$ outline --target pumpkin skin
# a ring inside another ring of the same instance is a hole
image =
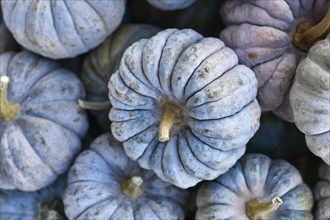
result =
[[[121,26],[99,46],[88,53],[84,60],[81,75],[82,82],[84,83],[86,89],[88,101],[97,102],[108,100],[108,88],[107,86],[111,75],[118,69],[121,57],[126,49],[133,43],[143,38],[149,38],[161,30],[155,26],[140,24],[130,24]],[[110,123],[108,118],[108,114],[110,110],[110,106],[107,110],[94,112],[97,118],[97,122],[105,131],[109,131],[110,127]]]
[[[266,202],[270,201],[275,197],[280,197],[283,203],[274,211],[269,213],[264,219],[314,219],[311,211],[313,204],[313,196],[311,191],[307,185],[303,183],[302,179],[299,173],[294,167],[284,160],[272,160],[267,156],[260,154],[245,154],[229,171],[222,175],[214,181],[202,183],[198,191],[196,200],[197,208],[196,219],[244,219],[249,220],[246,211],[246,203],[254,199],[259,198]]]
[[[1,10],[1,3],[0,6],[0,54],[1,54],[7,51],[17,51],[21,48],[19,46],[14,39],[12,35],[7,28],[4,23]]]
[[[329,166],[324,163],[322,163],[319,168],[319,170],[318,175],[320,179],[317,183],[314,189],[314,195],[316,203],[315,215],[316,219],[317,220],[326,220],[330,219],[330,208],[329,210],[330,204],[330,166]]]
[[[80,139],[84,136],[88,128],[87,113],[78,106],[77,100],[84,97],[85,92],[82,84],[76,75],[69,71],[61,68],[53,61],[38,56],[29,52],[26,51],[18,53],[8,52],[0,55],[0,78],[9,77],[9,82],[7,96],[9,103],[13,104],[19,104],[19,112],[7,122],[4,118],[0,117],[0,189],[17,189],[25,191],[35,191],[48,185],[54,181],[58,175],[63,173],[67,170],[75,155],[79,152],[81,143]]]
[[[294,113],[295,123],[300,130],[304,133],[307,145],[312,153],[322,158],[324,162],[330,165],[330,99],[329,95],[330,91],[330,58],[329,54],[330,38],[329,34],[326,39],[320,41],[310,48],[307,57],[299,65],[297,69],[295,81],[290,94],[290,101]]]
[[[228,27],[220,33],[220,39],[224,41],[226,45],[234,50],[238,56],[241,63],[251,68],[255,73],[258,80],[258,94],[257,98],[260,104],[262,111],[272,111],[283,120],[293,122],[293,115],[289,100],[290,90],[297,66],[302,58],[306,56],[305,52],[294,47],[292,38],[295,33],[297,25],[306,21],[316,25],[324,16],[329,5],[329,1],[325,0],[317,0],[297,1],[285,0],[269,1],[257,0],[252,2],[248,0],[233,0],[225,2],[220,11],[223,21]]]
[[[122,20],[125,9],[126,0],[114,1],[94,1],[90,0],[76,1],[63,0],[51,1],[36,1],[4,0],[1,1],[5,23],[14,36],[17,41],[26,48],[34,52],[53,59],[69,58],[84,53],[98,45],[118,27]]]
[[[196,0],[147,0],[149,4],[153,5],[152,6],[161,10],[177,10],[186,8],[192,5]]]
[[[161,180],[151,171],[142,169],[136,162],[131,160],[126,156],[121,144],[114,139],[110,133],[105,133],[94,140],[89,149],[83,152],[78,156],[70,170],[68,176],[68,186],[64,195],[65,212],[69,219],[168,219],[184,219],[183,205],[187,202],[187,192]],[[134,198],[124,193],[124,189],[123,182],[133,176],[142,178],[143,180],[141,187],[143,191]]]
[[[109,98],[113,106],[109,114],[109,118],[112,123],[111,130],[115,138],[123,143],[125,151],[130,158],[139,162],[140,166],[146,169],[151,169],[162,179],[182,188],[188,188],[205,179],[212,180],[229,169],[245,153],[245,145],[259,127],[260,109],[255,98],[257,86],[257,82],[252,71],[243,65],[238,65],[237,55],[217,38],[204,38],[196,32],[190,29],[167,29],[159,33],[150,39],[143,39],[130,46],[123,55],[119,69],[111,77],[109,84]],[[169,116],[180,122],[168,127],[165,120]],[[168,137],[167,141],[164,134],[165,129]]]

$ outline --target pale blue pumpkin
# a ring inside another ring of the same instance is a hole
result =
[[[26,48],[34,52],[50,58],[56,59],[74,57],[77,55],[84,53],[98,45],[118,27],[122,20],[125,9],[126,0],[115,1],[111,0],[102,1],[88,0],[70,1],[72,0],[59,0],[53,1],[45,0],[37,1],[29,0],[25,1],[17,0],[3,0],[1,2],[5,23],[14,36],[17,41]]]
[[[0,189],[19,189],[25,191],[34,191],[49,185],[61,174],[65,172],[80,149],[81,141],[88,129],[88,124],[86,112],[78,106],[78,99],[84,98],[85,93],[83,85],[75,74],[61,67],[55,62],[25,51],[20,53],[8,52],[0,55],[0,169]]]

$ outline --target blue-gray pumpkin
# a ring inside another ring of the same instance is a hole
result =
[[[58,66],[56,62],[38,56],[27,51],[19,53],[9,52],[0,55],[0,156],[0,189],[19,189],[25,191],[35,191],[48,185],[56,179],[58,175],[63,173],[67,170],[75,155],[79,152],[81,143],[80,139],[86,134],[88,127],[87,115],[84,110],[79,107],[77,100],[85,95],[84,87],[76,75],[69,71]]]
[[[12,35],[5,25],[2,15],[1,8],[1,3],[0,6],[0,54],[5,52],[8,51],[18,51],[20,48],[16,41],[14,39]]]
[[[125,151],[130,158],[137,160],[143,168],[151,169],[162,179],[182,188],[188,188],[203,180],[212,180],[228,170],[245,153],[245,145],[259,127],[260,109],[255,97],[257,92],[257,82],[253,72],[248,68],[242,65],[238,65],[237,55],[217,38],[205,38],[191,29],[167,29],[148,39],[143,39],[133,44],[125,51],[118,71],[112,75],[109,84],[109,97],[113,107],[110,112],[111,129],[115,138],[123,143]]]
[[[200,220],[209,219],[224,219],[259,220],[274,219],[278,220],[297,219],[314,219],[311,212],[313,205],[313,196],[312,192],[306,184],[304,184],[299,172],[290,164],[283,160],[272,160],[267,156],[260,154],[247,154],[242,158],[227,172],[212,182],[206,182],[201,185],[198,191],[196,201],[198,209],[197,208],[196,219]]]
[[[196,0],[147,0],[152,6],[161,10],[171,11],[172,10],[178,10],[186,8],[192,5]]]
[[[299,65],[297,69],[295,81],[290,94],[290,102],[293,109],[295,125],[304,133],[307,145],[312,153],[322,158],[324,162],[330,165],[330,57],[329,53],[330,43],[330,33],[326,39],[320,41],[310,48],[307,56]]]
[[[258,99],[262,111],[272,111],[282,119],[293,122],[293,115],[289,100],[289,96],[290,90],[297,66],[302,58],[306,57],[306,52],[315,40],[314,36],[321,35],[323,38],[327,28],[322,27],[316,28],[323,32],[319,33],[310,27],[322,20],[330,4],[329,0],[306,0],[302,1],[290,0],[270,0],[272,1],[258,0],[253,1],[247,0],[227,0],[220,11],[223,21],[228,27],[223,30],[220,35],[220,39],[224,41],[226,45],[234,50],[237,54],[241,63],[251,68],[255,73],[258,80]],[[329,22],[329,14],[323,21],[324,26]]]
[[[56,59],[72,57],[84,53],[98,45],[118,27],[122,20],[125,9],[126,0],[104,0],[106,1],[84,0],[75,1],[67,0],[58,0],[54,1],[44,0],[37,1],[31,0],[24,1],[18,0],[5,0],[1,1],[5,23],[16,39],[21,45],[34,52],[50,58]]]
[[[316,205],[315,212],[315,216],[316,220],[326,220],[330,219],[330,170],[330,166],[324,163],[322,163],[319,168],[318,172],[318,176],[320,180],[317,183],[314,189],[314,194]]]
[[[89,149],[83,152],[78,156],[70,170],[68,176],[68,186],[64,195],[64,202],[66,215],[70,220],[77,219],[91,220],[98,219],[123,219],[127,220],[142,219],[185,219],[184,206],[187,202],[188,194],[187,192],[159,179],[152,171],[145,170],[140,167],[137,162],[131,160],[126,156],[121,143],[117,142],[110,133],[105,133],[94,140]]]
[[[122,55],[129,46],[135,42],[143,38],[150,38],[161,30],[153,25],[139,24],[130,24],[121,26],[100,45],[96,48],[88,53],[84,60],[81,75],[81,79],[85,86],[87,94],[86,97],[87,101],[94,102],[104,102],[109,103],[108,94],[108,89],[107,85],[112,74],[118,69]],[[108,105],[104,111],[93,111],[97,117],[97,121],[102,128],[106,131],[110,131],[110,122],[108,118],[108,114],[110,110],[110,105]],[[88,108],[98,107],[87,105],[91,103],[85,102],[82,106]]]

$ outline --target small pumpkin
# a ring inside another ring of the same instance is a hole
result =
[[[322,158],[324,162],[330,165],[330,83],[330,57],[329,53],[330,41],[330,33],[325,40],[322,40],[317,43],[310,49],[306,58],[299,65],[297,69],[295,81],[290,94],[290,100],[294,115],[295,123],[300,130],[304,133],[307,145],[314,154]]]
[[[111,130],[115,138],[123,143],[125,151],[130,158],[138,161],[143,168],[151,169],[162,179],[182,188],[188,188],[205,179],[212,180],[228,170],[245,152],[245,145],[259,127],[260,109],[255,97],[257,90],[257,82],[253,72],[248,68],[242,65],[238,65],[237,55],[217,38],[205,38],[191,29],[167,29],[148,39],[143,39],[133,44],[125,51],[118,71],[112,75],[109,84],[109,98],[113,107],[110,111]]]
[[[131,160],[126,156],[121,144],[114,139],[110,133],[106,133],[95,139],[88,150],[82,152],[76,159],[68,174],[68,185],[64,195],[65,212],[69,219],[170,219],[184,219],[184,210],[183,206],[187,201],[187,192],[161,180],[151,171],[142,169],[136,162]]]
[[[19,51],[20,49],[19,45],[17,43],[14,39],[12,35],[5,25],[4,21],[3,20],[1,9],[1,3],[0,6],[0,54],[1,54],[7,51]]]
[[[69,58],[84,53],[102,43],[120,24],[125,11],[126,0],[112,1],[98,1],[90,0],[72,1],[68,0],[44,1],[1,0],[5,24],[14,36],[17,41],[26,48],[34,52],[53,59]]]
[[[258,80],[258,99],[262,111],[272,111],[281,118],[288,121],[293,122],[293,117],[292,110],[290,106],[289,97],[290,90],[297,66],[301,59],[306,56],[306,52],[314,42],[325,37],[330,30],[329,24],[330,8],[326,17],[325,15],[330,3],[328,0],[314,0],[300,1],[282,0],[270,1],[258,0],[254,1],[246,0],[230,0],[225,2],[220,11],[222,17],[224,22],[228,27],[223,30],[220,34],[220,39],[224,41],[226,45],[234,50],[237,54],[241,63],[251,68],[255,73]]]
[[[298,171],[290,164],[283,160],[272,160],[267,156],[260,154],[246,154],[227,172],[212,182],[206,182],[201,185],[198,191],[196,199],[197,208],[196,219],[235,219],[258,220],[275,219],[279,220],[283,219],[314,219],[311,212],[313,205],[313,197],[312,192],[307,185],[303,183],[302,179]]]
[[[324,163],[322,163],[319,168],[318,173],[318,175],[320,179],[317,183],[314,189],[314,195],[316,202],[315,216],[316,220],[326,220],[330,219],[330,208],[329,210],[330,204],[330,166]]]
[[[99,46],[88,53],[84,60],[81,75],[82,82],[84,83],[87,93],[86,100],[92,102],[104,102],[109,103],[107,85],[111,75],[118,69],[121,57],[126,49],[133,43],[143,38],[149,38],[161,30],[153,25],[135,24],[130,24],[121,26]],[[108,117],[110,106],[109,104],[104,111],[98,111],[94,112],[97,118],[98,123],[100,124],[105,131],[109,131],[110,127],[110,123]],[[95,104],[85,102],[81,102],[81,106],[85,108],[96,108]]]
[[[79,152],[81,143],[80,139],[86,134],[88,127],[87,114],[78,105],[77,100],[84,97],[85,92],[82,84],[76,75],[69,71],[61,68],[53,61],[38,56],[27,51],[18,53],[8,52],[0,55],[0,161],[0,189],[17,189],[25,191],[35,191],[48,185],[54,181],[58,175],[63,173],[67,170],[75,155]]]
[[[154,7],[163,10],[177,10],[186,8],[192,5],[196,0],[147,0],[149,4],[150,4]]]

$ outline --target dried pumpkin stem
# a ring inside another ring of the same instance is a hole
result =
[[[16,118],[18,115],[20,110],[20,106],[17,104],[13,104],[9,103],[7,96],[8,87],[9,83],[9,77],[7,76],[1,76],[0,81],[0,119],[7,122],[12,120]]]
[[[79,99],[78,102],[78,104],[81,108],[91,110],[106,110],[110,109],[111,106],[110,101],[98,102],[92,102],[84,100]]]
[[[296,33],[294,35],[293,41],[294,45],[303,50],[308,51],[311,46],[318,41],[326,37],[327,35],[330,31],[330,7],[329,7],[324,19],[314,26],[307,22],[302,23],[298,25]]]
[[[181,110],[180,107],[169,102],[165,102],[163,106],[162,118],[160,124],[159,129],[158,138],[160,142],[165,142],[169,140],[170,132],[173,125],[182,121],[182,120],[179,115],[180,115]]]
[[[121,186],[122,184],[122,192],[127,196],[131,198],[135,198],[139,196],[139,195],[143,193],[143,191],[142,187],[141,187],[143,183],[143,179],[141,177],[137,176],[133,176],[127,180],[123,180]]]
[[[264,220],[269,219],[268,216],[269,213],[274,211],[278,209],[278,208],[283,202],[281,198],[277,197],[274,197],[271,202],[265,202],[260,199],[255,199],[248,202],[247,201],[246,208],[246,213],[250,220]]]

